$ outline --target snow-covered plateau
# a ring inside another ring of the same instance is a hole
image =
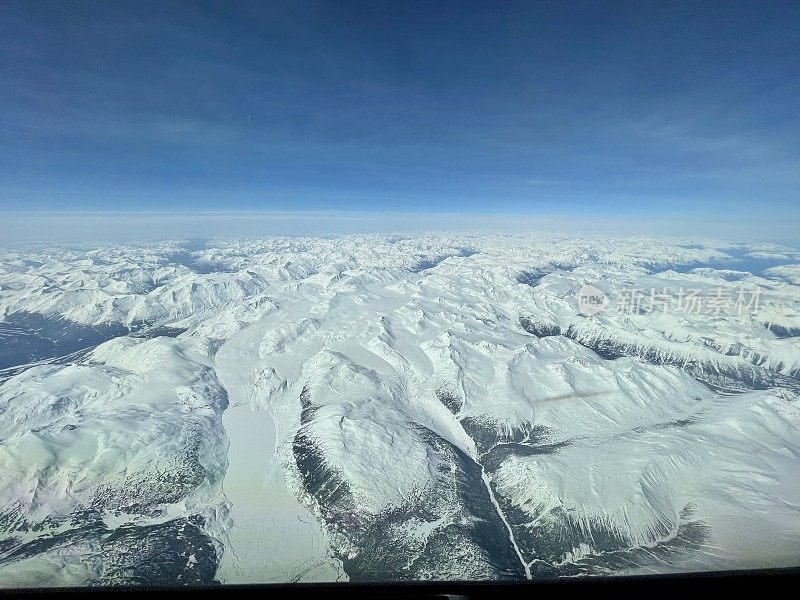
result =
[[[800,254],[794,247],[687,239],[611,238],[531,233],[527,235],[435,235],[175,241],[144,245],[17,247],[0,252],[0,587],[129,584],[185,584],[257,582],[504,579],[796,566],[800,560]],[[581,310],[583,286],[599,289],[608,301],[596,311]]]

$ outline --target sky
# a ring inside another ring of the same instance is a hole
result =
[[[800,3],[794,2],[229,2],[66,2],[8,0],[0,4],[0,211],[259,212],[449,215],[514,219],[617,220],[702,232],[722,224],[797,237],[800,180]]]

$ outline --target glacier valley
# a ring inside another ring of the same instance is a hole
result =
[[[785,246],[692,239],[609,237],[535,233],[523,235],[432,234],[184,240],[135,245],[14,247],[0,251],[0,586],[136,585],[324,581],[493,580],[792,566],[800,564],[800,250]],[[676,302],[685,291],[731,302],[679,312],[647,301],[652,289]],[[607,296],[609,305],[591,315],[580,309],[581,289],[589,284]],[[758,305],[733,306],[741,289],[760,293]],[[641,290],[642,304],[615,306],[629,290]]]

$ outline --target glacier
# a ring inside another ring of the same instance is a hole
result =
[[[0,587],[325,581],[502,580],[589,575],[657,573],[799,565],[800,561],[800,250],[787,246],[687,238],[610,237],[534,232],[519,235],[451,233],[174,240],[148,244],[19,246],[0,250]],[[733,297],[744,287],[761,291],[761,305],[749,311],[676,312],[647,306],[582,315],[577,296],[586,284],[597,285],[614,300],[629,289],[723,291]]]

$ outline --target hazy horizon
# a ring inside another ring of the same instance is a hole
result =
[[[745,220],[732,215],[727,219],[689,219],[685,216],[669,215],[648,220],[582,214],[571,216],[556,213],[535,215],[435,213],[332,211],[208,211],[204,212],[110,211],[0,212],[0,248],[22,244],[140,242],[194,238],[268,237],[278,235],[315,236],[359,234],[483,233],[502,234],[519,234],[532,231],[550,231],[568,234],[689,238],[784,244],[795,246],[795,230],[791,220],[775,223],[763,218],[760,228],[754,225],[752,218]]]

